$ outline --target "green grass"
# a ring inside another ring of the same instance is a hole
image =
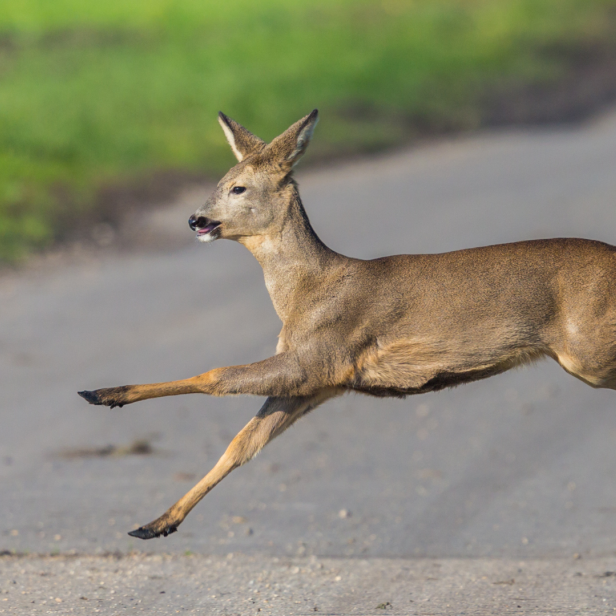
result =
[[[526,82],[557,79],[567,67],[550,49],[581,46],[614,38],[616,0],[224,0],[107,0],[95,3],[82,0],[6,0],[0,3],[0,260],[14,260],[55,240],[64,225],[88,212],[101,188],[164,171],[220,174],[234,162],[215,119],[219,108],[267,140],[316,106],[323,111],[313,150],[320,154],[381,148],[409,138],[412,126],[471,128],[480,121],[477,94],[508,79]]]

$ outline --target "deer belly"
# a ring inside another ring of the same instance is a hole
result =
[[[378,344],[362,355],[355,374],[353,389],[378,396],[402,396],[438,390],[489,377],[503,372],[515,366],[530,362],[544,355],[544,350],[529,347],[486,349],[482,348],[474,349],[448,343],[413,339],[415,340],[400,340],[387,344]]]

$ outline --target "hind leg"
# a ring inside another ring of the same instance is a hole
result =
[[[556,358],[559,364],[569,373],[594,388],[605,388],[616,389],[616,359],[612,358],[606,353],[602,356],[598,353],[593,356],[579,354],[575,355],[570,352],[562,352],[557,354]]]

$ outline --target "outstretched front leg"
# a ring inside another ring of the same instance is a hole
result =
[[[207,493],[234,469],[244,464],[254,457],[267,443],[280,434],[301,417],[328,399],[342,393],[342,390],[330,389],[309,397],[281,398],[269,397],[259,412],[237,435],[214,467],[200,482],[158,519],[128,534],[143,539],[149,539],[173,533],[188,514]]]
[[[91,404],[116,407],[151,398],[194,393],[201,393],[220,396],[235,394],[247,394],[278,397],[311,395],[319,386],[311,381],[319,375],[315,370],[310,376],[301,368],[297,355],[288,353],[283,353],[262,361],[246,365],[218,368],[191,378],[177,381],[138,385],[132,385],[77,392]]]

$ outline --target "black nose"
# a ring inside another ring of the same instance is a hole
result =
[[[189,227],[194,231],[198,229],[206,226],[207,222],[205,218],[201,216],[197,218],[193,215],[191,215],[188,221]]]

